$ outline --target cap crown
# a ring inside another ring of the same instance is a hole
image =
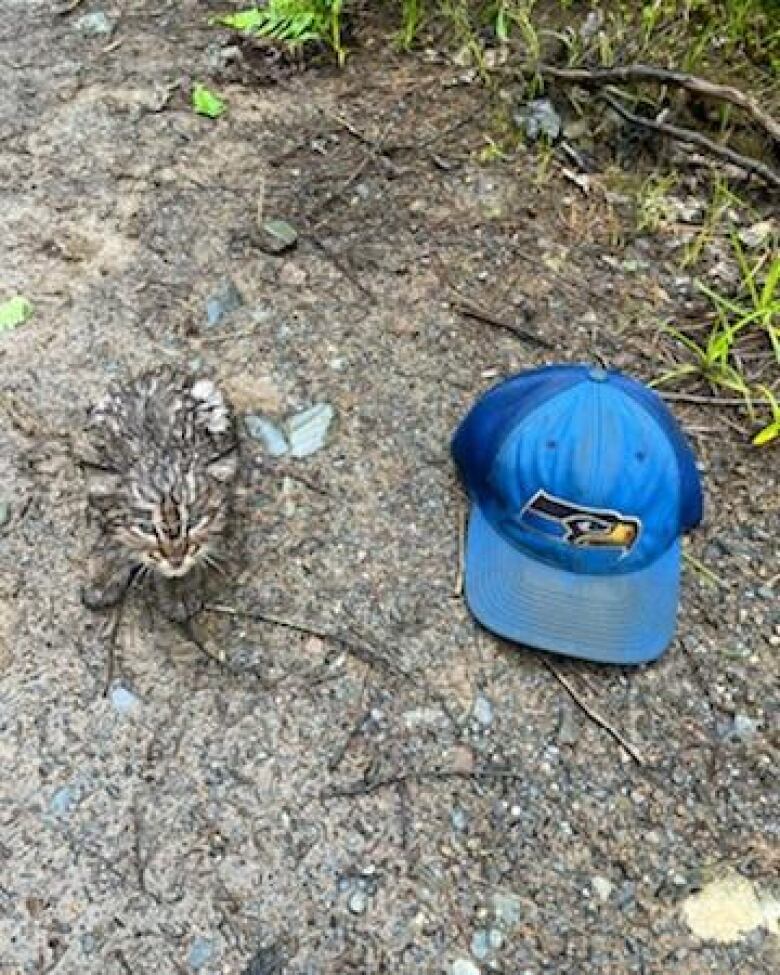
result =
[[[620,373],[578,365],[562,365],[530,371],[506,381],[484,395],[465,418],[453,440],[453,452],[465,484],[489,522],[506,541],[539,560],[571,572],[600,575],[628,573],[653,563],[681,534],[699,522],[702,512],[702,493],[694,457],[672,414],[656,393]]]

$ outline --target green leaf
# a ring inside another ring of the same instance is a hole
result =
[[[211,22],[238,30],[243,31],[250,31],[261,25],[265,20],[267,15],[266,12],[256,8],[251,8],[231,14],[226,14],[218,16],[212,18]]]
[[[496,35],[501,42],[506,42],[509,38],[509,27],[506,10],[502,4],[497,13],[495,23],[495,29]]]
[[[213,119],[217,118],[222,115],[226,108],[226,103],[213,92],[201,84],[196,82],[192,94],[192,106],[196,113],[200,114]]]
[[[0,305],[0,332],[12,329],[25,322],[33,313],[33,306],[27,299],[21,296],[16,296]]]
[[[752,439],[753,446],[765,446],[780,437],[780,418],[773,421],[755,435]]]

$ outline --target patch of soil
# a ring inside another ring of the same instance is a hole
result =
[[[544,180],[532,155],[482,168],[476,161],[492,111],[484,93],[446,68],[408,59],[352,59],[344,73],[315,68],[268,87],[225,79],[225,35],[206,27],[204,3],[81,4],[67,17],[38,0],[10,0],[0,37],[0,297],[24,293],[37,308],[31,321],[0,338],[0,486],[13,518],[0,532],[0,661],[0,846],[0,972],[284,971],[289,973],[446,972],[488,928],[501,933],[477,969],[527,973],[776,971],[776,939],[760,928],[730,946],[699,941],[685,926],[677,906],[706,865],[727,862],[760,885],[775,877],[777,818],[772,779],[777,760],[777,498],[765,455],[747,448],[726,417],[686,404],[678,411],[697,447],[707,481],[707,519],[689,549],[718,579],[686,571],[678,638],[657,666],[631,671],[555,661],[577,692],[640,751],[641,767],[579,709],[536,654],[495,640],[476,626],[455,591],[461,494],[447,451],[450,435],[472,400],[497,378],[545,361],[603,360],[648,380],[658,372],[658,321],[694,310],[688,282],[652,241],[618,239],[623,215],[599,187],[586,196],[556,168]],[[80,478],[70,448],[88,407],[113,378],[163,361],[208,365],[239,393],[240,407],[284,416],[318,401],[333,403],[340,419],[328,447],[305,461],[274,461],[246,437],[253,488],[245,570],[204,625],[244,677],[217,668],[134,597],[119,633],[117,675],[133,700],[101,697],[106,648],[100,625],[78,602],[89,540]],[[188,103],[191,79],[210,82],[230,108],[217,122],[193,115]],[[262,222],[287,219],[301,234],[297,249],[277,257],[263,251]],[[230,277],[245,305],[215,326],[207,326],[205,303]],[[110,37],[85,35],[78,18],[101,8],[116,24]],[[309,624],[309,635],[250,618],[254,612]],[[730,734],[735,714],[753,719],[753,733]],[[512,333],[518,327],[542,337],[549,349]]]

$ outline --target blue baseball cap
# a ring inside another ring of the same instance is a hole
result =
[[[554,365],[518,374],[483,394],[464,419],[451,442],[454,458],[472,502],[466,547],[465,596],[473,615],[486,627],[504,638],[544,650],[605,663],[637,664],[658,658],[673,639],[679,598],[681,563],[681,534],[698,524],[702,515],[702,490],[694,455],[670,411],[656,393],[620,372],[582,365]]]

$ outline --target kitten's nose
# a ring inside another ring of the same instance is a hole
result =
[[[176,547],[172,547],[168,553],[167,560],[172,567],[177,568],[181,566],[183,562],[185,553],[184,549]]]

